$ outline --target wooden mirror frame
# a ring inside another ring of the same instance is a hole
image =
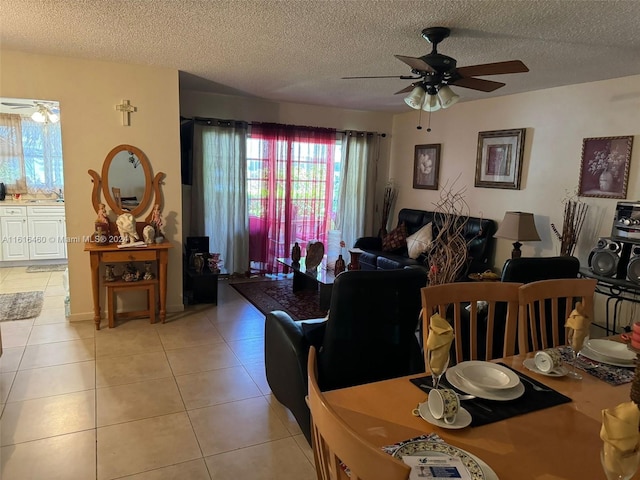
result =
[[[151,205],[151,198],[153,192],[153,204],[163,207],[163,201],[160,186],[165,175],[163,172],[158,172],[153,178],[149,160],[141,150],[134,146],[123,144],[115,147],[111,150],[105,159],[102,170],[102,181],[99,174],[93,170],[87,170],[93,181],[92,202],[95,211],[98,212],[99,206],[102,202],[100,196],[100,192],[102,191],[104,199],[114,213],[118,216],[124,213],[130,213],[137,218]],[[143,169],[145,177],[145,186],[144,195],[138,206],[130,211],[126,211],[119,207],[111,193],[108,178],[109,169],[116,155],[122,151],[131,152],[137,156]],[[151,218],[153,211],[150,209],[145,221],[149,222]]]
[[[137,217],[148,208],[152,190],[152,175],[149,161],[144,153],[136,147],[129,145],[118,145],[111,150],[107,156],[103,164],[102,175],[102,190],[104,199],[116,215],[120,215],[123,213],[130,213],[135,217]],[[143,197],[138,205],[133,209],[129,211],[123,210],[111,193],[111,187],[109,183],[109,170],[115,157],[123,151],[132,153],[137,156],[140,165],[143,168],[145,184]]]

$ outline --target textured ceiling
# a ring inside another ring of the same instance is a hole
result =
[[[181,88],[263,98],[275,101],[304,103],[355,109],[402,112],[409,109],[395,92],[410,84],[409,80],[389,79],[341,80],[343,76],[376,75],[409,75],[410,69],[392,55],[420,56],[429,52],[431,47],[419,34],[427,26],[448,26],[453,33],[440,45],[438,51],[457,59],[458,67],[520,58],[531,72],[484,78],[506,82],[507,86],[488,94],[454,86],[464,101],[565,85],[640,74],[640,0],[588,0],[437,0],[429,1],[381,0],[299,1],[135,0],[0,0],[1,43],[3,48],[28,52],[168,67],[180,70]]]

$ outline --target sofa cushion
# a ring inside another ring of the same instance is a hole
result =
[[[408,254],[411,259],[417,259],[422,253],[426,252],[433,239],[432,236],[432,223],[428,223],[415,233],[407,237],[406,242],[407,242]]]
[[[389,252],[396,251],[401,249],[406,248],[406,244],[407,232],[404,222],[396,228],[390,232],[383,238],[382,243],[382,251]]]

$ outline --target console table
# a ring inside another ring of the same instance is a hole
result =
[[[623,301],[627,301],[633,303],[640,304],[640,285],[629,281],[611,277],[605,277],[594,273],[590,268],[582,267],[579,271],[580,276],[597,280],[596,292],[607,297],[606,304],[606,324],[605,328],[607,336],[621,332],[616,332],[616,327],[618,319],[618,314]],[[613,320],[610,328],[610,313],[613,312]],[[610,307],[613,303],[613,308]]]
[[[84,250],[90,253],[91,277],[94,312],[94,319],[96,330],[100,329],[101,316],[100,297],[100,291],[101,279],[99,273],[100,264],[155,261],[158,266],[159,301],[160,305],[159,315],[161,322],[165,321],[166,313],[167,274],[168,256],[168,250],[174,246],[168,242],[149,245],[145,247],[134,247],[118,248],[117,244],[101,246],[94,243],[86,242]],[[137,282],[130,282],[131,286],[135,286]]]

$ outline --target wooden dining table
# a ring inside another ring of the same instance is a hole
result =
[[[630,400],[631,383],[613,386],[585,372],[581,381],[566,377],[545,376],[531,372],[523,366],[523,360],[532,357],[531,353],[496,360],[530,377],[571,398],[571,402],[520,415],[485,425],[455,430],[435,426],[412,414],[412,410],[427,398],[427,394],[410,382],[411,378],[421,377],[426,374],[409,376],[325,392],[326,398],[348,424],[371,443],[381,447],[429,433],[436,433],[447,443],[473,454],[488,464],[501,480],[592,480],[605,479],[600,460],[600,453],[603,443],[600,436],[602,410]],[[633,480],[640,479],[637,473]]]

